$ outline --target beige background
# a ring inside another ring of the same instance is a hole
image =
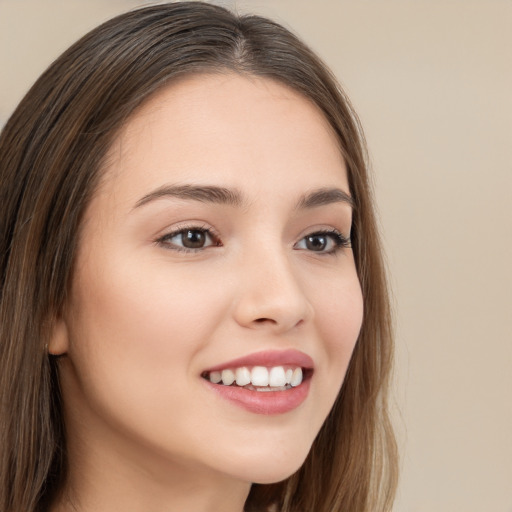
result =
[[[346,87],[365,125],[376,175],[376,187],[396,304],[398,357],[397,374],[397,422],[402,453],[402,477],[395,512],[512,512],[512,219],[510,203],[512,196],[512,1],[508,0],[246,0],[217,2],[272,16],[302,35],[326,60]],[[113,14],[146,2],[131,0],[0,0],[0,125],[43,69],[78,36]]]

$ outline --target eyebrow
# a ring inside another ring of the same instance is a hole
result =
[[[353,198],[347,193],[341,189],[337,188],[322,188],[308,193],[302,197],[297,204],[296,209],[300,210],[303,209],[308,209],[335,203],[346,203],[353,209],[355,209],[355,204]]]
[[[241,207],[244,203],[242,195],[239,191],[230,189],[223,187],[203,185],[187,185],[167,185],[159,188],[151,192],[143,197],[136,203],[135,208],[140,207],[154,200],[166,197],[173,197],[181,199],[192,200],[207,203],[211,203],[222,204],[237,207]]]
[[[239,190],[216,186],[206,185],[196,185],[187,184],[183,185],[164,185],[144,196],[135,204],[135,209],[143,206],[155,200],[170,197],[207,203],[221,204],[240,208],[247,204]],[[322,188],[312,191],[302,196],[297,203],[295,207],[296,210],[310,209],[335,203],[347,203],[353,210],[355,207],[354,200],[350,195],[341,189],[337,188]]]

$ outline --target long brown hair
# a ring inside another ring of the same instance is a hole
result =
[[[246,503],[246,511],[278,510],[284,512],[386,511],[391,508],[397,477],[396,447],[387,412],[387,394],[392,356],[392,334],[388,295],[371,194],[363,134],[351,104],[324,64],[296,37],[276,23],[258,16],[237,16],[223,8],[200,2],[182,2],[143,8],[112,19],[83,37],[49,67],[27,94],[1,132],[0,149],[0,512],[44,511],[66,476],[66,449],[58,380],[58,361],[46,352],[53,323],[66,303],[83,212],[96,188],[105,154],[119,130],[138,107],[154,93],[185,74],[228,71],[271,78],[292,87],[317,104],[337,134],[348,169],[350,189],[355,205],[352,234],[353,249],[364,298],[364,322],[343,387],[303,466],[286,481],[269,485],[253,485]]]

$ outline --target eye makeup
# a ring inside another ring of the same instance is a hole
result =
[[[156,240],[157,244],[167,249],[182,252],[198,252],[213,247],[217,247],[224,246],[219,236],[212,228],[205,225],[191,225],[187,226],[182,226],[162,236]],[[336,229],[323,229],[314,231],[301,238],[293,247],[296,250],[304,250],[326,255],[335,254],[342,249],[351,247],[351,240]]]

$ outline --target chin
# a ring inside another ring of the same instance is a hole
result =
[[[284,480],[288,478],[295,473],[300,469],[305,459],[301,463],[294,465],[290,465],[285,468],[266,468],[256,473],[254,473],[251,482],[257,484],[271,484],[279,482]]]
[[[246,481],[257,484],[270,484],[279,482],[288,478],[301,468],[309,452],[309,448],[307,451],[299,453],[291,453],[287,456],[276,457],[271,454],[266,454],[262,453],[258,460],[253,460],[249,463],[245,463],[242,468],[234,468],[240,478]]]
[[[267,475],[264,477],[253,479],[250,483],[257,484],[274,484],[285,480],[291,476],[299,469],[300,469],[301,465],[300,465],[291,472],[282,473],[284,472],[277,473],[279,472],[272,473],[272,476]]]

